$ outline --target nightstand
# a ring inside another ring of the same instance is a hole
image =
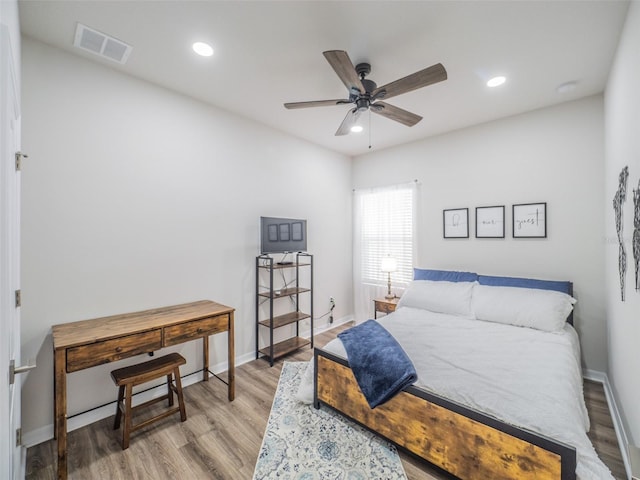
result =
[[[374,318],[378,319],[377,318],[377,313],[379,312],[387,314],[394,312],[398,303],[399,297],[396,297],[392,299],[384,299],[386,298],[378,299],[374,299]]]

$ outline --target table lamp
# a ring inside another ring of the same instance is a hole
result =
[[[387,294],[384,298],[389,300],[395,298],[395,295],[391,293],[391,282],[390,275],[391,277],[391,272],[395,272],[397,269],[397,263],[396,259],[390,256],[382,257],[381,266],[381,271],[388,273],[388,290]]]

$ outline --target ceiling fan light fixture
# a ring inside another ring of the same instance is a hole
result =
[[[355,125],[350,128],[351,132],[355,133],[359,133],[363,131],[363,127],[359,125]]]
[[[487,81],[487,86],[492,88],[495,87],[499,86],[505,83],[506,81],[506,77],[502,76],[496,76]]]
[[[197,42],[193,43],[192,48],[194,52],[201,56],[208,57],[212,56],[214,52],[213,48],[208,44],[203,42]]]

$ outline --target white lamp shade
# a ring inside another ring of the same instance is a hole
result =
[[[397,269],[397,262],[395,258],[391,257],[383,257],[381,263],[381,271],[384,272],[395,272]]]

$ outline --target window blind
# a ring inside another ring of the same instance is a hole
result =
[[[360,278],[362,283],[377,285],[386,285],[388,274],[380,270],[382,258],[389,255],[397,260],[397,270],[391,274],[392,283],[396,285],[409,283],[413,277],[414,243],[414,216],[416,187],[414,183],[367,190],[356,191],[356,216],[359,221],[360,259]]]

